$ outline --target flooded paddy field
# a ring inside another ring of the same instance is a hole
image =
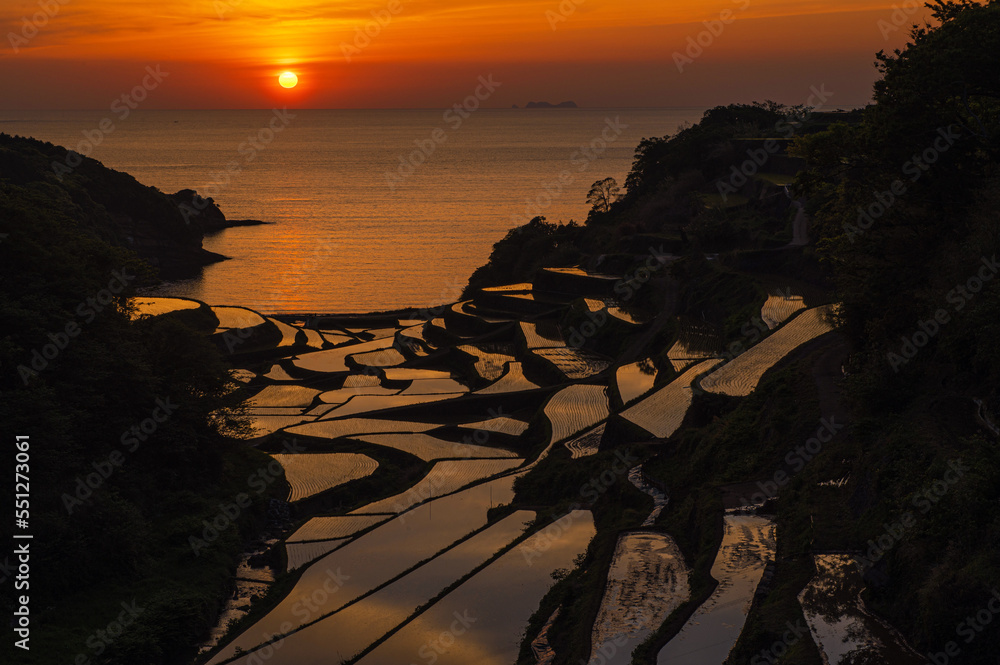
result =
[[[319,331],[238,308],[216,308],[222,335],[245,329],[266,330],[273,357],[241,365],[237,351],[233,376],[256,434],[249,444],[270,446],[290,488],[288,501],[319,500],[347,484],[384,471],[374,457],[392,452],[386,474],[419,469],[405,484],[337,512],[298,515],[294,527],[273,545],[285,552],[279,576],[290,576],[289,592],[228,635],[223,623],[211,635],[209,664],[255,665],[261,659],[278,664],[419,662],[513,664],[523,649],[535,650],[541,663],[560,662],[550,631],[566,631],[551,607],[532,636],[525,630],[557,579],[578,568],[597,530],[592,512],[577,506],[549,527],[534,523],[540,514],[535,506],[520,506],[514,489],[517,478],[595,459],[623,443],[621,418],[653,438],[668,439],[679,429],[696,396],[698,379],[706,391],[747,395],[765,371],[800,344],[828,330],[823,308],[802,311],[801,301],[772,295],[761,312],[775,331],[749,352],[725,362],[713,327],[690,321],[664,347],[643,346],[629,363],[565,343],[568,334],[546,308],[571,306],[609,317],[610,325],[634,327],[637,340],[649,325],[624,313],[604,295],[558,298],[521,284],[495,290],[485,301],[464,300],[433,320],[383,316],[376,321],[327,320]],[[615,539],[590,624],[572,628],[588,632],[591,656],[609,664],[631,662],[631,651],[657,632],[673,611],[690,602],[692,573],[675,539],[658,527],[673,505],[663,484],[643,474],[641,463],[627,468],[622,479],[653,499]],[[723,516],[725,532],[710,572],[719,587],[654,655],[660,664],[722,663],[740,636],[765,565],[774,557],[774,525],[767,518],[731,511]],[[823,583],[814,580],[801,598],[815,641],[826,646],[834,632],[815,611]],[[148,315],[190,311],[200,303],[146,302]],[[314,452],[275,452],[283,437],[303,437]],[[248,599],[221,616],[222,623],[250,611]],[[556,272],[589,285],[586,271]],[[673,365],[675,379],[657,385],[657,377]],[[264,588],[239,592],[260,595],[272,581],[247,581]],[[505,315],[497,313],[505,299],[533,305],[512,304]]]

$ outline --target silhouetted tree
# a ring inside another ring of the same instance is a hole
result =
[[[608,177],[593,183],[587,197],[587,203],[592,204],[594,212],[609,212],[612,203],[618,198],[621,189],[613,177]]]

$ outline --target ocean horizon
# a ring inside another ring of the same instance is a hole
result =
[[[681,124],[698,122],[704,108],[617,109],[521,109],[455,113],[453,109],[372,110],[185,110],[0,112],[0,130],[62,145],[168,193],[190,188],[213,198],[230,220],[257,219],[267,224],[232,228],[205,236],[204,247],[230,259],[207,267],[198,278],[163,284],[155,293],[250,307],[265,312],[348,313],[431,307],[456,300],[472,272],[487,261],[492,247],[511,229],[540,214],[550,221],[585,221],[589,208],[585,197],[593,181],[612,176],[623,186],[640,139],[673,134]]]

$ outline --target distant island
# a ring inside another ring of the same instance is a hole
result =
[[[579,108],[577,104],[573,101],[565,101],[558,104],[553,104],[547,101],[539,102],[535,102],[528,102],[524,108],[528,109],[547,108]],[[517,104],[513,104],[512,108],[519,108]]]

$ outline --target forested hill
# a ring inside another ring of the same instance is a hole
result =
[[[201,248],[204,232],[227,226],[226,218],[212,200],[200,198],[190,189],[168,196],[155,188],[142,185],[130,175],[106,167],[99,162],[59,146],[29,138],[16,137],[0,133],[0,183],[25,190],[25,194],[41,197],[58,204],[61,210],[78,221],[81,228],[108,243],[132,250],[158,271],[160,277],[167,279],[195,277],[205,265],[225,258]]]
[[[174,662],[190,657],[193,642],[210,627],[226,594],[244,539],[261,515],[269,495],[254,496],[255,503],[200,556],[193,556],[188,540],[245,486],[245,478],[269,458],[220,434],[220,419],[213,413],[232,403],[228,369],[207,337],[219,324],[210,311],[195,310],[193,315],[135,319],[129,297],[158,278],[155,269],[141,257],[158,262],[162,274],[202,266],[200,226],[186,225],[175,201],[89,159],[59,180],[51,168],[52,160],[65,160],[67,151],[41,142],[0,135],[0,418],[4,430],[6,469],[14,470],[14,436],[28,436],[27,466],[18,469],[29,479],[30,498],[20,506],[29,515],[31,587],[19,591],[31,598],[31,652],[17,652],[22,663],[73,662],[78,651],[90,659],[99,646],[103,662],[133,663]],[[135,598],[142,609],[123,638],[108,646],[93,634],[96,627],[110,625]],[[17,563],[14,556],[0,560],[3,582],[12,586]],[[2,595],[4,612],[12,617],[15,592]]]
[[[836,97],[817,94],[810,107],[790,108],[770,103],[718,107],[707,112],[700,123],[665,137],[643,139],[623,189],[611,179],[596,182],[590,196],[594,207],[584,224],[555,224],[538,217],[495,245],[490,262],[471,277],[466,296],[497,284],[535,281],[541,267],[579,266],[613,275],[636,275],[653,249],[680,257],[636,293],[629,306],[693,321],[722,337],[722,348],[740,348],[748,342],[739,324],[755,314],[747,304],[769,285],[795,283],[818,302],[838,302],[845,374],[843,409],[852,424],[839,455],[845,465],[818,471],[816,482],[848,468],[843,487],[835,492],[798,481],[777,501],[779,562],[774,592],[764,599],[768,619],[752,621],[729,662],[744,662],[782,638],[783,621],[794,618],[795,595],[811,574],[795,570],[815,550],[865,552],[868,605],[893,623],[921,653],[938,652],[956,638],[955,627],[984,607],[1000,583],[1000,444],[1000,170],[1000,2],[933,2],[935,25],[916,28],[904,50],[877,55],[879,75],[871,105],[856,112],[838,112]],[[658,468],[675,491],[710,491],[748,473],[746,453],[789,425],[774,415],[776,395],[760,394],[755,412],[696,397],[685,429]],[[784,391],[813,382],[838,355],[807,359],[782,375]],[[999,635],[995,625],[970,645],[962,644],[962,663],[994,663]],[[944,475],[958,462],[968,467],[960,482],[942,489]],[[886,526],[911,513],[917,516],[915,526],[886,535]],[[587,346],[610,354],[609,340],[593,339]],[[805,218],[807,243],[796,237]],[[691,466],[697,478],[676,470]]]

